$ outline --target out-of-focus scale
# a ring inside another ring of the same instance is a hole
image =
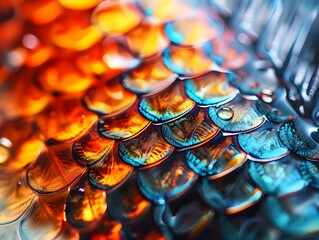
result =
[[[303,37],[296,34],[290,49],[278,49],[282,66],[273,58],[276,43],[269,39],[270,24],[281,17],[286,25],[286,16],[282,1],[254,1],[249,4],[245,1],[193,0],[90,0],[48,0],[31,2],[26,0],[1,0],[0,6],[0,239],[188,239],[319,239],[319,128],[315,105],[318,81],[314,73],[311,81],[296,74],[297,80],[285,78],[285,67],[289,68]],[[302,29],[295,21],[291,31],[310,28],[312,22],[308,19]],[[298,16],[307,11],[299,4],[294,10]],[[256,14],[257,22],[250,22],[252,13]],[[313,20],[318,15],[313,10]],[[262,12],[259,17],[258,6]],[[303,53],[309,50],[302,48]]]

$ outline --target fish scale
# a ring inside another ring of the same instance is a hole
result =
[[[316,54],[308,54],[313,44],[319,6],[312,0],[294,4],[290,10],[296,15],[289,18],[289,6],[282,0],[275,1],[163,0],[110,0],[106,1],[74,0],[35,0],[33,4],[25,0],[14,1],[3,0],[0,5],[0,90],[0,239],[163,239],[270,239],[275,240],[296,238],[305,239],[319,237],[319,183],[318,165],[319,153],[317,108],[318,90]],[[294,28],[285,40],[282,34],[287,24]],[[280,48],[280,41],[290,43]],[[270,28],[273,23],[279,24],[275,29]],[[304,24],[297,20],[305,16]]]

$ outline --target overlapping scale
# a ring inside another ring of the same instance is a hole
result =
[[[310,190],[311,189],[307,189],[301,192],[297,195],[295,195],[285,198],[278,198],[271,196],[267,197],[264,207],[264,211],[267,217],[266,220],[279,229],[284,233],[287,238],[302,238],[304,239],[314,237],[315,240],[318,236],[318,231],[319,217],[317,209],[318,207],[318,193]]]
[[[83,101],[86,108],[91,111],[96,113],[98,115],[107,115],[116,114],[124,111],[132,106],[135,102],[137,98],[136,95],[128,91],[120,84],[118,79],[114,79],[98,85],[88,91],[88,93],[84,96]]]
[[[254,186],[245,179],[243,172],[242,171],[240,175],[238,171],[237,174],[228,174],[225,178],[221,178],[217,180],[213,180],[203,179],[201,189],[201,193],[205,201],[211,206],[217,210],[224,211],[228,214],[232,214],[240,212],[250,207],[260,200],[263,194],[259,188]]]
[[[143,9],[145,15],[149,16],[160,22],[170,22],[179,18],[184,17],[194,12],[194,8],[195,10],[197,5],[198,5],[199,1],[195,0],[196,1],[190,0],[192,1],[186,0],[188,1],[182,0],[155,0],[151,1],[145,0],[137,0],[138,5]]]
[[[96,7],[92,15],[92,20],[103,32],[109,36],[115,36],[122,35],[128,32],[136,27],[142,22],[143,14],[139,8],[138,8],[133,0],[116,0],[114,1],[104,1]]]
[[[161,92],[156,95],[142,98],[139,104],[139,110],[146,118],[150,120],[155,124],[161,124],[166,122],[171,121],[185,114],[191,110],[195,105],[193,101],[187,97],[184,91],[183,86],[181,82],[177,82],[177,83]]]
[[[191,77],[195,77],[206,73],[212,69],[213,65],[213,60],[206,55],[204,47],[200,46],[188,48],[172,45],[164,51],[163,56],[164,62],[167,67],[177,74],[183,76]]]
[[[35,191],[40,194],[50,194],[55,193],[62,190],[66,188],[75,181],[83,174],[85,169],[81,167],[74,162],[72,158],[71,150],[69,146],[61,145],[63,146],[54,146],[45,148],[36,160],[28,167],[27,172],[27,180],[30,187]]]
[[[89,75],[96,75],[100,77],[103,76],[102,80],[109,80],[128,70],[137,66],[140,62],[140,60],[134,56],[120,38],[110,39],[106,38],[106,39],[87,50],[82,52],[77,57],[75,62],[79,69],[80,69],[85,73]]]
[[[120,159],[117,153],[117,146],[115,145],[108,153],[101,162],[92,168],[89,169],[88,176],[90,183],[97,188],[103,190],[108,190],[124,182],[128,178],[132,171],[133,167],[127,164]]]
[[[34,131],[34,127],[33,123],[28,120],[19,120],[15,121],[6,123],[5,127],[0,125],[0,170],[2,174],[7,173],[18,172],[35,160],[42,150],[44,146],[43,142],[39,139],[38,132]]]
[[[168,23],[165,28],[165,31],[170,40],[174,43],[182,46],[187,47],[198,45],[213,39],[217,37],[221,33],[223,29],[223,23],[217,19],[218,18],[213,16],[208,16],[206,11],[199,9],[195,13],[185,17],[179,19],[173,22]]]
[[[99,134],[104,137],[116,140],[120,140],[127,139],[131,138],[141,133],[151,122],[144,117],[138,112],[136,104],[134,106],[124,112],[120,114],[109,116],[102,117],[98,120],[97,127]]]
[[[136,182],[136,177],[134,173],[123,185],[113,191],[109,193],[107,200],[108,206],[108,211],[112,217],[124,223],[131,222],[136,220],[140,218],[147,213],[151,206],[151,203],[144,198],[139,191]]]
[[[148,167],[159,163],[167,158],[173,151],[174,147],[164,140],[163,136],[162,136],[160,127],[156,126],[151,126],[141,134],[134,138],[127,141],[124,141],[119,144],[118,151],[120,157],[127,163],[135,167]]]
[[[0,203],[0,225],[4,224],[8,224],[15,221],[23,216],[30,208],[35,197],[35,193],[30,189],[26,183],[24,175],[25,171],[15,174],[6,174],[2,173],[0,176],[0,196],[1,194]]]
[[[282,197],[294,194],[303,189],[308,185],[308,182],[302,179],[300,172],[300,163],[295,158],[294,160],[292,156],[288,156],[280,160],[264,163],[260,163],[251,161],[249,167],[249,172],[250,176],[255,183],[261,188],[263,192],[272,194],[276,194],[277,196]]]
[[[299,129],[297,130],[294,122],[288,122],[282,125],[279,130],[279,136],[284,145],[293,152],[302,157],[308,158],[310,159],[319,160],[319,144],[312,138],[311,134],[315,133],[318,131],[316,127],[310,125],[306,122],[300,122],[297,120],[298,127]],[[303,131],[310,133],[308,134],[304,133]]]
[[[275,123],[279,123],[288,121],[293,119],[292,115],[290,115],[285,112],[282,111],[286,110],[281,108],[280,110],[279,110],[273,106],[264,102],[260,100],[259,100],[257,101],[256,102],[256,107],[259,112],[267,117],[268,120]]]
[[[74,160],[75,161],[80,164],[86,166],[91,166],[95,164],[103,158],[110,150],[113,146],[114,141],[106,138],[104,138],[98,134],[94,126],[91,130],[90,130],[83,136],[79,139],[74,142],[72,146],[72,156]]]
[[[128,43],[128,45],[132,52],[138,55],[143,58],[152,56],[161,52],[169,46],[169,40],[164,32],[164,28],[163,24],[150,20],[145,20],[139,25],[135,28],[126,34],[126,38]]]
[[[66,205],[65,212],[67,221],[72,225],[78,228],[81,228],[89,226],[92,223],[100,219],[104,214],[107,208],[106,199],[106,192],[102,190],[97,189],[90,185],[87,179],[86,174],[78,183],[71,188],[66,201]]]
[[[43,92],[38,88],[34,84],[32,81],[31,72],[25,69],[24,71],[14,74],[10,77],[4,79],[8,80],[1,84],[0,93],[0,118],[9,120],[24,117],[29,117],[39,113],[41,111],[48,105],[51,99],[49,95]],[[26,89],[28,89],[28,95],[25,94]]]
[[[224,131],[230,133],[234,133],[245,132],[250,131],[255,129],[261,125],[265,122],[265,117],[260,114],[255,108],[254,101],[244,99],[240,95],[230,102],[217,107],[209,107],[209,115],[213,122]]]
[[[65,59],[59,59],[53,60],[47,63],[45,67],[41,70],[37,77],[40,85],[44,90],[53,94],[77,94],[83,92],[91,86],[95,80],[92,76],[85,74],[76,67],[72,61]]]
[[[137,94],[150,95],[157,93],[168,87],[170,85],[176,80],[177,76],[163,64],[162,56],[156,56],[149,59],[144,60],[142,64],[125,75],[122,81],[123,86],[129,90]]]
[[[90,129],[97,119],[96,115],[87,111],[83,108],[81,106],[77,100],[57,100],[54,105],[51,106],[39,115],[37,116],[36,123],[39,128],[43,138],[47,145],[52,145],[67,142],[76,138],[82,135],[89,129]]]
[[[270,122],[266,122],[264,125],[252,132],[238,135],[238,143],[243,150],[249,155],[251,159],[258,161],[269,161],[279,159],[283,157],[288,154],[289,154],[289,150],[283,145],[279,139],[278,132],[278,127]]]
[[[198,177],[187,165],[184,159],[184,155],[180,153],[175,153],[170,156],[166,161],[152,168],[144,170],[140,170],[137,175],[137,179],[140,190],[146,198],[157,204],[164,204],[165,202],[175,198],[182,194],[186,191],[194,184]]]
[[[319,171],[318,164],[315,162],[313,162],[305,160],[306,161],[302,161],[300,167],[300,172],[303,179],[308,182],[313,187],[317,189],[319,188]]]
[[[213,71],[208,73],[201,76],[190,79],[185,80],[184,85],[186,94],[200,106],[205,106],[214,105],[230,101],[238,94],[238,90],[229,84],[229,79],[235,77],[233,74],[222,72]]]
[[[245,153],[243,152],[236,146],[231,137],[222,137],[220,138],[211,140],[211,141],[197,148],[189,150],[185,152],[185,157],[188,164],[195,172],[201,176],[206,177],[209,179],[216,179],[224,176],[230,173],[240,167],[246,162],[247,158]]]
[[[36,240],[49,239],[54,239],[58,237],[61,232],[63,227],[64,209],[67,192],[65,191],[52,195],[40,196],[39,195],[35,201],[34,207],[27,218],[20,222],[19,230],[19,234],[22,239],[32,239]]]
[[[167,123],[162,126],[162,133],[165,140],[175,147],[184,149],[200,145],[208,141],[212,138],[218,134],[219,130],[216,126],[212,124],[208,118],[206,110],[197,108],[192,111],[186,115],[172,122]]]
[[[99,28],[91,23],[89,17],[89,12],[83,12],[83,15],[80,15],[75,12],[70,11],[65,13],[59,17],[59,21],[54,21],[50,27],[49,32],[50,40],[57,46],[64,49],[71,50],[80,51],[88,49],[101,40],[103,36]]]

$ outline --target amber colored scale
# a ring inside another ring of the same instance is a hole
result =
[[[259,63],[259,57],[241,43],[229,24],[225,24],[213,6],[213,1],[167,0],[0,0],[0,239],[46,240],[57,239],[62,240],[201,239],[205,240],[234,239],[258,239],[267,240],[319,238],[318,200],[319,178],[317,127],[309,122],[305,123],[287,103],[285,90],[275,76],[266,71],[254,68],[254,63]]]

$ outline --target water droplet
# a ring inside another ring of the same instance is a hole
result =
[[[22,182],[20,181],[19,182],[18,180],[17,185],[19,188],[22,184]]]
[[[233,117],[234,113],[232,109],[228,107],[223,107],[219,109],[217,113],[218,117],[222,119],[223,120],[228,121]]]

